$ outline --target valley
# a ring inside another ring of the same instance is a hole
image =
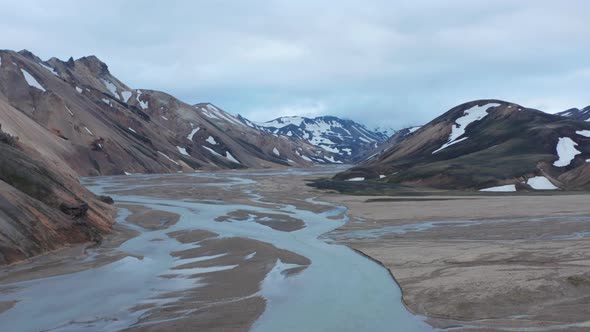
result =
[[[107,236],[101,246],[75,246],[0,270],[0,302],[3,306],[0,324],[16,331],[88,331],[103,330],[149,331],[198,329],[206,332],[222,329],[262,331],[297,331],[303,329],[371,330],[386,331],[392,326],[408,331],[452,330],[457,331],[547,331],[583,331],[588,328],[586,304],[590,283],[588,277],[590,221],[584,202],[590,197],[583,193],[541,194],[536,195],[431,193],[414,196],[371,196],[345,195],[309,187],[310,181],[342,170],[342,165],[307,169],[232,171],[209,173],[99,177],[86,178],[82,181],[92,192],[113,196],[120,211],[113,235]],[[34,319],[24,318],[32,311],[43,313]],[[69,310],[52,310],[56,303]]]
[[[351,120],[330,116],[284,116],[258,123],[207,102],[187,103],[158,90],[131,88],[114,76],[98,57],[42,60],[30,52],[1,50],[0,61],[0,327],[13,331],[299,331],[303,330],[372,331],[584,331],[589,330],[590,266],[590,212],[586,209],[590,184],[590,125],[587,107],[552,114],[499,99],[474,100],[460,104],[421,126],[391,130],[378,127],[373,130]]]

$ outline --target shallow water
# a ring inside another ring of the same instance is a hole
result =
[[[331,232],[325,239],[328,242],[338,242],[373,239],[377,239],[393,235],[403,235],[409,233],[418,233],[428,231],[437,228],[452,228],[468,227],[506,223],[559,223],[563,225],[570,224],[581,223],[588,224],[590,221],[590,216],[552,216],[548,217],[508,218],[487,219],[455,220],[427,221],[380,227],[371,229],[342,229]],[[526,239],[547,240],[567,240],[580,239],[590,237],[590,232],[586,231],[575,231],[565,234],[553,235],[536,235],[532,232]]]
[[[318,214],[289,205],[279,205],[279,210],[304,221],[306,227],[293,232],[283,232],[252,222],[238,223],[214,222],[215,218],[239,209],[253,210],[262,213],[277,213],[276,210],[247,205],[171,200],[116,194],[116,191],[130,188],[125,178],[110,177],[90,180],[86,183],[92,191],[110,194],[117,203],[141,204],[160,210],[177,213],[181,216],[179,222],[164,230],[150,231],[134,225],[128,225],[140,231],[140,235],[123,243],[118,250],[143,259],[128,257],[101,267],[72,274],[4,285],[15,288],[12,292],[0,294],[0,301],[19,300],[16,306],[0,315],[1,331],[74,331],[87,330],[116,331],[134,324],[142,312],[128,310],[138,304],[155,303],[162,305],[175,299],[156,299],[159,295],[198,286],[200,280],[185,278],[189,275],[231,269],[235,266],[221,266],[210,268],[195,268],[173,271],[179,278],[164,278],[160,276],[171,272],[172,268],[191,262],[216,258],[204,257],[181,260],[172,256],[170,252],[188,249],[197,245],[181,243],[165,234],[170,232],[195,229],[212,231],[223,237],[244,237],[266,242],[309,258],[312,264],[301,273],[288,277],[282,272],[294,266],[279,261],[263,281],[260,293],[268,302],[266,310],[253,327],[254,331],[425,331],[432,330],[421,318],[408,312],[401,302],[400,290],[383,267],[344,246],[327,243],[317,238],[341,225],[346,221],[327,218],[343,213],[344,208],[335,206],[331,212]],[[210,182],[198,185],[220,186],[222,190],[252,190],[239,185],[248,185],[254,181],[245,177],[255,175],[232,172],[229,179],[219,175],[192,175],[217,181],[222,178],[229,183]],[[257,175],[284,176],[285,172],[256,172]],[[126,211],[122,209],[118,221],[125,224]],[[252,202],[260,201],[261,195],[253,195]],[[154,176],[143,176],[137,177],[149,179]],[[154,242],[155,237],[164,240]]]

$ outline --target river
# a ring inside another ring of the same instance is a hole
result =
[[[0,314],[0,331],[117,331],[135,325],[143,311],[129,310],[139,304],[163,305],[175,300],[161,295],[185,290],[195,286],[195,278],[162,278],[179,265],[212,258],[200,257],[184,260],[173,257],[170,253],[195,247],[193,243],[181,243],[168,233],[198,229],[218,233],[220,238],[239,237],[265,242],[308,258],[312,263],[301,272],[288,277],[283,272],[295,266],[278,261],[263,280],[258,294],[266,299],[267,303],[265,310],[252,326],[252,331],[432,331],[422,318],[409,312],[402,303],[400,290],[386,269],[345,246],[327,243],[320,236],[341,226],[346,220],[343,207],[331,206],[328,212],[316,213],[292,204],[272,202],[273,198],[253,189],[258,177],[274,177],[278,181],[295,173],[287,171],[265,171],[261,172],[233,172],[209,174],[200,173],[183,176],[199,179],[199,186],[229,193],[235,191],[249,195],[251,204],[224,203],[206,199],[194,200],[158,198],[126,193],[131,189],[153,186],[154,180],[161,176],[163,181],[156,181],[158,186],[175,186],[177,181],[166,182],[166,175],[144,175],[86,179],[85,184],[97,194],[109,194],[119,204],[135,204],[180,215],[179,221],[171,227],[160,230],[149,230],[125,221],[130,211],[120,209],[118,222],[139,232],[138,236],[129,239],[118,248],[126,257],[103,266],[71,274],[0,285],[12,291],[0,293],[0,301],[18,301],[14,307]],[[266,213],[282,212],[305,222],[305,227],[291,232],[280,231],[254,222],[214,222],[216,218],[240,209]],[[233,265],[181,270],[180,274],[191,275],[232,269]],[[306,203],[328,205],[307,196]],[[260,206],[262,201],[276,205],[272,208]],[[310,177],[318,174],[304,173]]]

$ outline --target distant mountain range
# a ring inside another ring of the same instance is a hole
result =
[[[357,162],[378,145],[387,140],[389,136],[382,129],[371,130],[351,120],[346,120],[331,116],[324,116],[312,118],[294,116],[292,117],[283,117],[267,122],[253,124],[257,127],[274,135],[293,137],[310,142],[310,143],[331,153],[335,154],[335,159],[330,161],[337,163]]]
[[[572,118],[546,113],[501,100],[478,100],[457,106],[412,133],[396,139],[378,155],[336,176],[336,180],[378,181],[413,186],[447,189],[462,189],[494,191],[565,189],[574,190],[590,188],[590,123],[578,120],[583,118],[572,116],[578,112],[566,111]]]

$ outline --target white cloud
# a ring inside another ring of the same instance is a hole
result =
[[[106,62],[113,73],[133,87],[163,90],[190,102],[211,101],[229,110],[261,121],[285,114],[326,114],[343,115],[370,125],[381,124],[396,126],[425,122],[459,103],[478,98],[504,98],[530,107],[545,106],[553,110],[590,104],[587,92],[588,72],[587,14],[590,10],[590,1],[572,0],[566,3],[546,0],[506,0],[484,1],[461,0],[367,1],[354,0],[328,1],[177,1],[174,6],[164,2],[156,2],[103,0],[100,4],[71,0],[41,1],[25,0],[17,2],[0,0],[4,16],[0,23],[0,45],[10,49],[29,49],[43,58],[57,56],[63,59],[94,54]]]

